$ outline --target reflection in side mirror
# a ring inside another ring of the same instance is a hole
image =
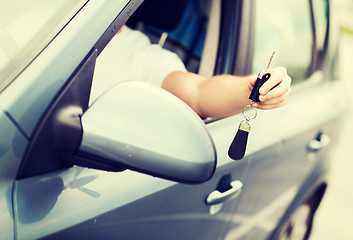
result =
[[[212,140],[203,122],[192,109],[179,99],[171,94],[159,88],[143,82],[133,81],[116,85],[95,101],[82,117],[83,136],[79,151],[81,155],[90,156],[87,161],[93,162],[97,165],[105,165],[108,170],[120,167],[124,167],[168,179],[191,183],[197,183],[206,181],[212,177],[216,166],[216,151]]]

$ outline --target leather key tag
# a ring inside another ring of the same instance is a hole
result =
[[[230,146],[228,151],[228,155],[231,159],[236,160],[240,160],[244,157],[246,150],[248,135],[250,131],[251,127],[248,121],[244,120],[240,124],[237,132]]]

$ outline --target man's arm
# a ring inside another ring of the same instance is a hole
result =
[[[257,75],[241,76],[223,75],[219,75],[209,78],[203,77],[193,73],[176,71],[167,76],[162,85],[163,88],[178,97],[186,103],[197,113],[202,117],[212,117],[216,118],[229,116],[239,112],[249,103],[249,95],[255,83]],[[271,109],[280,107],[286,104],[289,98],[291,79],[287,74],[286,69],[281,67],[277,67],[269,70],[271,77],[260,89],[260,102],[255,104],[255,107],[262,109]]]

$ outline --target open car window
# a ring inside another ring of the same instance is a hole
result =
[[[129,27],[142,31],[148,36],[153,44],[159,44],[164,48],[176,53],[185,65],[188,71],[197,73],[200,67],[200,63],[203,51],[209,20],[211,0],[188,0],[168,2],[165,6],[161,1],[155,0],[144,2],[141,6],[127,23]],[[156,6],[163,8],[162,14],[155,18]]]

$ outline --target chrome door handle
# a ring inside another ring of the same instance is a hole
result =
[[[328,135],[324,134],[323,133],[320,137],[320,140],[314,139],[310,141],[308,145],[308,149],[311,151],[317,151],[329,145],[330,141],[330,137]]]
[[[237,180],[234,181],[230,183],[231,187],[230,189],[224,192],[221,192],[217,190],[214,191],[209,194],[206,200],[207,205],[213,205],[221,203],[227,200],[232,197],[235,197],[239,195],[242,189],[243,185],[241,181]]]

